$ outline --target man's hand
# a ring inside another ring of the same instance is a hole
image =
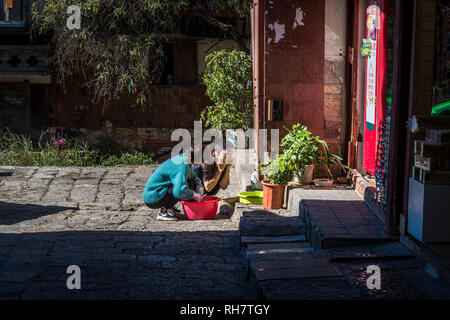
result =
[[[197,186],[196,189],[196,193],[197,193],[203,196],[204,195],[204,191],[203,187],[199,186]]]
[[[193,200],[198,202],[202,201],[203,197],[201,194],[195,192],[193,196]]]

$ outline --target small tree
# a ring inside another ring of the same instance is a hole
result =
[[[209,54],[205,59],[207,64],[206,68],[206,72],[203,77],[203,82],[207,88],[206,94],[213,101],[214,105],[206,107],[202,113],[202,118],[207,126],[223,131],[227,129],[242,129],[249,125],[253,112],[252,75],[252,63],[250,55],[245,52],[235,50],[231,51],[221,50]]]

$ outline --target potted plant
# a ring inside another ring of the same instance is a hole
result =
[[[326,187],[330,187],[333,185],[334,179],[333,175],[330,168],[331,164],[333,163],[339,166],[345,173],[348,167],[343,165],[341,161],[344,159],[334,154],[330,154],[326,141],[318,139],[318,143],[323,147],[324,152],[321,152],[319,159],[318,164],[325,168],[328,178],[322,179],[314,179],[313,181],[316,186]]]
[[[290,179],[292,175],[292,171],[289,169],[284,161],[284,156],[277,156],[277,158],[273,159],[266,165],[262,165],[262,171],[264,175],[264,180],[262,181],[263,189],[263,207],[266,209],[280,209],[283,205],[285,188],[287,183]]]
[[[288,132],[286,136],[281,141],[281,145],[283,149],[283,158],[288,168],[293,171],[295,182],[304,184],[308,184],[312,182],[315,165],[319,163],[322,153],[319,148],[320,142],[321,140],[310,132],[306,126],[299,124],[294,124],[291,129],[285,128]]]

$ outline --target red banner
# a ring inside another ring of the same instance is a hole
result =
[[[380,121],[384,120],[386,107],[386,88],[387,66],[386,60],[387,52],[387,26],[388,0],[377,0],[370,1],[367,10],[367,18],[366,35],[370,48],[370,53],[366,59],[365,113],[363,167],[370,174],[375,175],[376,152],[379,127]]]

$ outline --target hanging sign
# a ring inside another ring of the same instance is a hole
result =
[[[387,18],[388,0],[372,0],[367,8],[366,37],[363,42],[363,54],[366,58],[365,85],[365,105],[364,128],[364,139],[363,168],[373,176],[375,173],[376,149],[377,145],[378,129],[379,122],[384,119],[385,108],[386,80],[386,62]]]
[[[373,132],[375,128],[375,122],[377,95],[377,45],[378,43],[377,30],[379,30],[380,10],[377,5],[370,5],[367,10],[367,32],[369,49],[369,54],[366,61],[366,127]]]

